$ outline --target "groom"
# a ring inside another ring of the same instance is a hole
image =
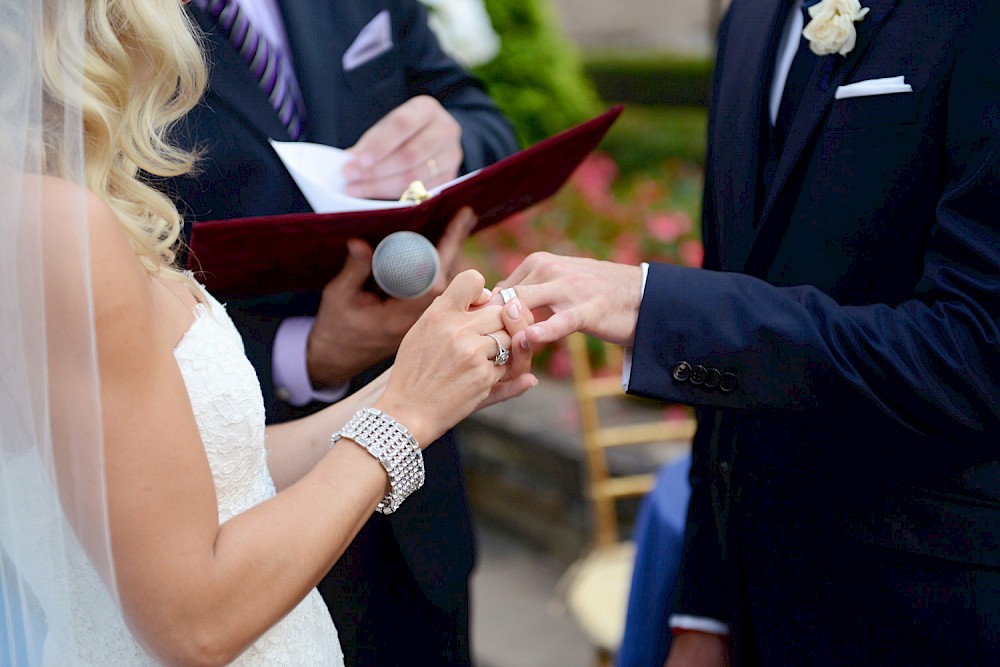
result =
[[[987,0],[867,0],[824,0],[805,14],[798,0],[733,0],[721,29],[710,116],[703,218],[705,269],[653,264],[645,268],[536,254],[507,278],[527,308],[549,307],[555,314],[515,339],[539,345],[580,329],[631,347],[630,392],[699,408],[690,479],[692,488],[669,665],[748,665],[998,665],[1000,659],[1000,177],[1000,3]]]
[[[517,149],[512,130],[478,82],[442,52],[428,27],[426,12],[417,0],[194,0],[187,9],[206,36],[211,84],[205,100],[180,128],[181,144],[202,148],[199,174],[168,183],[190,222],[310,211],[309,205],[267,141],[298,139],[352,149],[358,158],[350,175],[352,195],[395,199],[410,181],[419,178],[431,187],[502,158]],[[425,453],[427,484],[392,516],[374,515],[319,587],[336,622],[348,665],[398,665],[410,662],[415,649],[431,664],[469,664],[469,578],[474,562],[473,534],[455,441],[450,433]],[[355,245],[346,268],[321,293],[288,294],[227,303],[262,383],[270,423],[310,413],[375,376],[368,368],[394,355],[399,340],[429,301],[379,301],[361,289],[370,270],[370,248]],[[467,229],[455,229],[441,251],[443,268],[455,260]],[[243,59],[263,39],[270,51]]]

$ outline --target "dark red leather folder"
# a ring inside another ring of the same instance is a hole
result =
[[[319,289],[337,273],[344,262],[348,238],[363,238],[374,246],[389,233],[401,230],[418,231],[436,244],[451,218],[464,206],[473,207],[478,217],[477,231],[498,223],[554,194],[566,182],[579,163],[597,146],[623,109],[618,105],[603,114],[542,141],[445,188],[431,198],[408,207],[331,213],[309,213],[200,222],[193,225],[187,265],[215,296],[232,298]]]

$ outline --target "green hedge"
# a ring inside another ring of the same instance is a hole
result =
[[[698,166],[704,163],[707,126],[707,109],[699,106],[691,107],[626,104],[624,112],[603,141],[599,148],[613,157],[623,175],[640,172],[657,171],[666,160],[680,160]]]
[[[494,27],[501,39],[501,51],[494,60],[473,70],[483,81],[491,95],[514,126],[522,147],[526,147],[599,113],[604,107],[593,85],[584,71],[579,52],[561,32],[548,0],[486,0],[485,4]]]
[[[707,106],[710,95],[713,60],[703,58],[694,58],[665,54],[649,54],[627,55],[612,54],[608,55],[588,55],[584,62],[584,70],[596,88],[601,98],[609,102],[648,105]]]
[[[709,59],[658,53],[625,53],[611,52],[583,54],[561,30],[549,0],[484,0],[493,26],[501,40],[501,51],[493,61],[473,69],[514,126],[522,147],[526,147],[599,113],[612,104],[690,107],[708,107],[713,62]],[[681,149],[685,156],[697,157],[698,149]],[[674,147],[683,147],[684,138],[670,141]],[[686,123],[679,131],[686,132],[691,124]]]

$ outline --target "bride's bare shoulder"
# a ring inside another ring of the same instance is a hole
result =
[[[57,178],[44,176],[38,182],[41,219],[46,247],[46,272],[60,274],[64,279],[89,277],[94,299],[95,313],[98,317],[109,310],[117,311],[140,305],[150,299],[151,280],[142,266],[117,215],[101,197],[81,185]]]

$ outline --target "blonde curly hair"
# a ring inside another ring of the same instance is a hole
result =
[[[64,72],[82,72],[82,91],[77,91],[84,133],[84,184],[109,204],[123,225],[141,262],[150,273],[172,272],[182,227],[182,218],[169,198],[148,184],[140,174],[166,178],[191,171],[197,156],[171,145],[168,139],[170,128],[198,103],[205,87],[207,74],[197,30],[179,0],[83,0],[84,35],[80,35],[80,15],[68,16],[63,3],[45,0],[56,11],[47,11],[44,17],[46,34],[56,39],[46,39],[41,61],[46,106],[52,110],[53,123],[45,123],[43,164],[50,175],[66,176],[73,166],[62,164],[61,127],[48,127],[62,122],[69,83],[64,80]],[[80,62],[65,62],[69,57]]]

